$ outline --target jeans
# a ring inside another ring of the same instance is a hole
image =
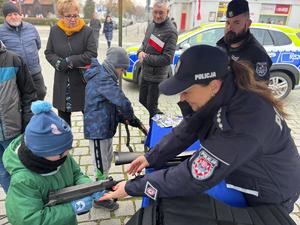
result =
[[[139,101],[148,111],[150,115],[150,119],[151,118],[158,113],[162,113],[161,112],[158,108],[159,88],[159,83],[157,82],[152,82],[142,79],[141,85],[140,86],[139,97]]]
[[[6,193],[7,193],[9,186],[10,182],[10,178],[11,178],[9,174],[4,167],[2,159],[3,155],[3,154],[5,150],[12,141],[14,138],[11,139],[3,141],[0,141],[0,183],[3,188],[5,192]]]

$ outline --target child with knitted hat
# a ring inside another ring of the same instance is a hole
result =
[[[37,101],[32,103],[31,109],[34,114],[26,128],[24,136],[20,136],[13,141],[6,150],[3,157],[5,167],[11,176],[11,183],[7,195],[5,204],[7,216],[10,223],[16,225],[28,225],[39,224],[56,225],[58,224],[71,225],[77,224],[76,215],[87,212],[92,208],[93,198],[98,198],[102,193],[96,193],[92,196],[87,196],[79,200],[52,206],[46,206],[49,191],[58,190],[70,186],[92,182],[90,178],[84,175],[81,171],[79,166],[68,152],[72,148],[73,136],[69,125],[51,110],[52,106],[50,103],[43,101]]]
[[[95,167],[96,180],[102,180],[107,178],[113,157],[112,140],[119,122],[126,122],[132,126],[138,126],[139,120],[135,117],[131,103],[120,88],[118,84],[118,80],[127,69],[129,65],[129,59],[125,50],[120,47],[110,47],[107,52],[106,57],[102,65],[98,62],[96,58],[93,58],[90,69],[84,74],[84,77],[87,82],[85,94],[84,125],[84,132],[85,138],[90,140],[90,148]],[[111,200],[112,201],[100,202],[95,202],[94,207],[103,207],[112,211],[118,208],[118,204]]]

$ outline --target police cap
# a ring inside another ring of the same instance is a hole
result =
[[[206,45],[197,45],[187,49],[181,56],[177,63],[174,76],[162,82],[159,86],[161,93],[168,95],[172,95],[180,93],[189,88],[195,84],[207,84],[211,81],[215,79],[222,79],[226,75],[228,71],[229,59],[227,53],[219,47],[214,47]]]
[[[226,15],[227,18],[231,18],[239,15],[246,12],[249,12],[249,8],[248,3],[246,0],[232,0],[232,1],[228,3]]]

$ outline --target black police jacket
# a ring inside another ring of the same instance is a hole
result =
[[[155,146],[152,150],[145,154],[150,166],[159,169],[142,177],[127,182],[125,189],[129,195],[134,196],[145,194],[154,199],[162,197],[191,196],[202,192],[214,186],[224,179],[229,187],[243,192],[250,206],[271,203],[281,204],[292,199],[291,205],[295,201],[294,197],[299,194],[300,186],[300,160],[298,151],[290,134],[290,130],[284,120],[271,104],[262,97],[252,92],[239,89],[235,86],[232,75],[228,75],[219,92],[207,105],[189,117],[187,117]],[[201,143],[201,148],[188,159],[177,166],[165,169],[161,169],[166,162],[182,152],[199,138]]]
[[[271,59],[262,45],[257,41],[253,35],[249,32],[249,34],[240,47],[236,48],[231,48],[225,43],[224,38],[224,37],[217,42],[217,45],[221,47],[227,51],[232,60],[236,61],[241,60],[246,60],[250,61],[253,66],[256,76],[256,80],[264,80],[268,81],[270,77],[270,68],[272,65],[272,61]]]

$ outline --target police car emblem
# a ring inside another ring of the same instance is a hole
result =
[[[212,176],[214,170],[218,165],[218,160],[208,154],[206,151],[202,150],[198,153],[198,156],[193,160],[191,171],[194,178],[198,180],[205,180]]]
[[[154,200],[156,200],[158,191],[151,183],[147,181],[146,184],[144,193],[149,197]]]
[[[256,67],[256,73],[261,77],[265,76],[267,72],[267,63],[265,62],[257,62]]]

